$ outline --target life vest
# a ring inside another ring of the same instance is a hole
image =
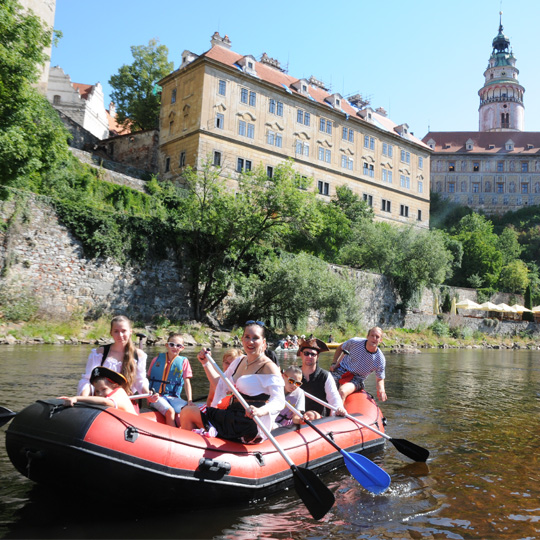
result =
[[[183,364],[186,357],[178,356],[171,362],[167,372],[165,372],[167,365],[167,358],[166,353],[160,353],[152,363],[149,369],[149,379],[150,389],[162,395],[168,395],[176,397],[180,397],[184,382],[183,373]]]

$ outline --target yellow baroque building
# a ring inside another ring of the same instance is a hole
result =
[[[199,168],[209,159],[230,182],[232,188],[240,172],[263,166],[269,178],[281,162],[293,158],[295,170],[301,175],[313,179],[313,185],[321,198],[332,198],[338,186],[347,185],[373,207],[376,219],[427,228],[429,224],[430,147],[410,133],[407,124],[397,125],[390,120],[382,108],[374,110],[358,95],[346,98],[337,93],[331,93],[317,79],[299,79],[292,77],[280,67],[279,62],[263,54],[258,62],[252,55],[241,55],[232,51],[229,37],[221,37],[217,32],[212,37],[210,50],[200,55],[184,50],[181,66],[158,83],[162,88],[160,120],[160,174],[163,179],[179,180],[186,165]]]

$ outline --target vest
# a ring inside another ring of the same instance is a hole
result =
[[[160,353],[156,359],[150,366],[149,377],[150,389],[162,395],[167,395],[180,397],[184,382],[183,373],[183,363],[186,357],[178,356],[171,363],[168,373],[165,372],[167,361],[166,353]]]
[[[302,375],[302,390],[317,397],[323,401],[327,401],[325,386],[328,376],[330,376],[329,372],[317,366],[317,368],[313,374],[311,374],[309,381]],[[312,400],[306,395],[305,399],[306,411],[312,410],[318,412],[322,416],[326,416],[329,414],[329,410],[322,405]]]

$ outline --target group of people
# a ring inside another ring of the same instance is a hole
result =
[[[260,428],[254,417],[268,430],[319,418],[326,415],[345,415],[344,401],[352,392],[362,390],[365,378],[372,372],[376,372],[378,397],[382,402],[387,399],[384,387],[385,359],[379,348],[382,338],[382,330],[377,327],[370,329],[367,339],[353,338],[340,345],[336,350],[330,373],[319,366],[319,355],[329,350],[324,342],[311,336],[299,339],[297,355],[302,365],[294,365],[282,370],[268,352],[265,323],[258,321],[247,321],[241,340],[242,349],[231,349],[223,355],[223,374],[217,371],[206,350],[201,350],[197,357],[203,368],[210,384],[208,399],[204,406],[193,403],[191,382],[192,370],[188,359],[180,354],[184,348],[182,335],[175,333],[169,334],[165,351],[155,357],[146,371],[147,354],[133,344],[131,323],[126,317],[118,316],[111,321],[112,344],[93,349],[89,356],[85,373],[79,383],[76,397],[63,397],[66,406],[81,402],[115,407],[137,415],[138,407],[135,401],[138,395],[146,395],[150,406],[163,414],[168,425],[252,444],[265,439],[264,430]],[[245,409],[224,379],[229,380],[248,405]],[[297,416],[285,405],[286,400],[304,416]],[[331,405],[330,409],[311,399],[310,394]],[[186,401],[180,396],[184,389]]]

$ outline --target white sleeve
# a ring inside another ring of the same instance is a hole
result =
[[[283,379],[280,375],[273,375],[268,378],[268,383],[265,387],[270,397],[266,405],[271,416],[279,414],[281,410],[285,408],[284,384]]]
[[[139,393],[147,393],[149,387],[149,383],[146,374],[146,366],[147,354],[139,349],[138,352],[138,358],[136,370],[135,380],[131,389]]]
[[[343,407],[343,402],[339,393],[335,382],[333,378],[329,372],[325,384],[326,401],[331,405],[335,407]],[[335,416],[335,412],[331,410],[331,416]]]
[[[217,405],[227,394],[230,390],[228,386],[220,377],[214,395],[211,405],[211,407],[217,407]],[[224,373],[229,380],[233,381],[233,374],[236,369],[237,365],[239,364],[243,357],[241,356],[236,359],[230,364],[228,369]]]
[[[87,361],[85,372],[80,380],[78,384],[77,391],[77,395],[81,396],[83,389],[90,388],[90,395],[92,395],[93,391],[89,381],[90,381],[91,374],[94,368],[100,365],[102,360],[102,354],[98,354],[96,349],[92,349]]]
[[[305,403],[305,394],[303,390],[299,389],[297,402],[295,406],[295,408],[299,411],[305,411],[306,406]]]

